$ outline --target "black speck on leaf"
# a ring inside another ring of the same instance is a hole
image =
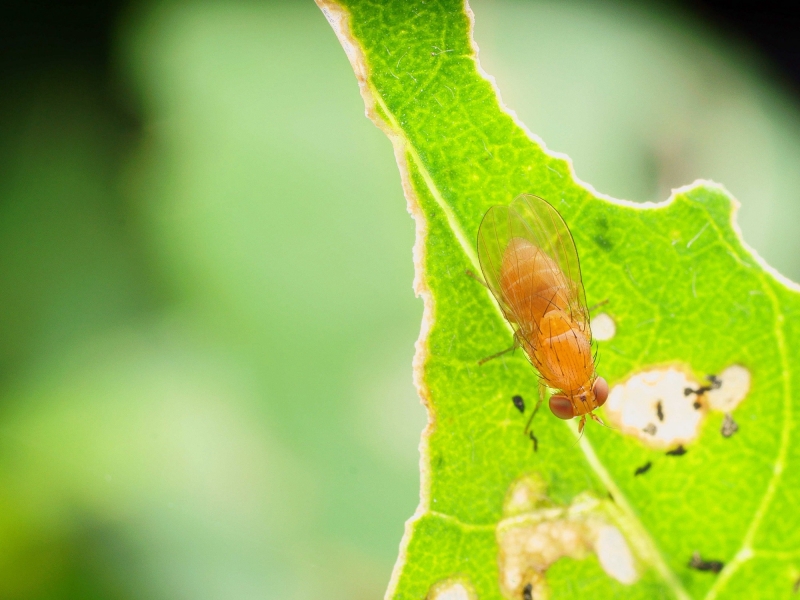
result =
[[[529,583],[524,587],[523,592],[523,600],[533,600],[532,587],[532,585],[533,584]]]
[[[724,563],[717,560],[704,560],[698,552],[694,552],[688,564],[689,567],[699,571],[718,573],[723,569]]]
[[[678,445],[677,447],[673,449],[666,452],[666,455],[671,456],[680,456],[685,455],[687,451],[682,445]]]

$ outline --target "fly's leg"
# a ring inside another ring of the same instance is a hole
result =
[[[596,309],[607,304],[608,304],[609,300],[605,298],[605,300],[599,302],[595,304],[587,309],[589,313],[591,313]]]
[[[516,334],[514,336],[514,344],[510,347],[504,350],[484,358],[478,361],[478,365],[482,365],[487,362],[491,360],[499,357],[505,354],[513,351],[520,346],[520,344]]]
[[[488,287],[486,283],[479,277],[474,273],[471,270],[467,269],[466,271],[465,269],[465,274],[469,277],[473,279],[488,289]]]
[[[512,352],[520,345],[515,333],[514,339],[514,343],[511,347],[486,357],[478,361],[478,365],[482,365],[491,360],[499,357],[507,353]],[[488,285],[483,280],[470,270],[468,268],[465,272],[467,276],[473,279],[488,289]]]
[[[528,421],[525,425],[525,429],[524,431],[526,434],[530,430],[531,424],[533,421],[533,417],[535,417],[537,412],[539,412],[539,408],[542,404],[542,400],[544,400],[544,394],[545,390],[544,383],[539,379],[539,397],[536,401],[536,406],[534,407],[530,417],[528,417]]]
[[[491,360],[499,357],[507,353],[512,352],[518,347],[516,343],[511,347],[499,352],[484,358],[478,361],[478,365],[482,365],[487,362]]]
[[[530,430],[530,426],[542,402],[542,397],[540,396],[531,415],[528,420],[524,429],[524,433],[531,433],[532,435],[532,430]]]
[[[544,386],[540,380],[539,385],[539,392],[537,402],[528,420],[523,432],[529,436],[533,443],[534,451],[538,451],[538,440],[530,428],[532,421],[539,409],[542,403],[544,395]]]

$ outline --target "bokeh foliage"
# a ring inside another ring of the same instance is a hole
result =
[[[80,72],[30,74],[3,95],[0,194],[0,370],[3,454],[0,460],[0,596],[7,598],[343,598],[373,598],[385,589],[405,518],[418,502],[418,438],[425,419],[408,372],[422,309],[411,288],[413,224],[406,211],[389,142],[366,120],[350,67],[322,14],[312,3],[147,3],[134,5],[117,32],[118,93],[140,120],[129,122],[110,109],[101,84]]]

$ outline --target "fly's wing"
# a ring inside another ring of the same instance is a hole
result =
[[[559,213],[546,201],[536,196],[524,194],[515,199],[510,206],[495,206],[488,210],[478,231],[478,256],[486,283],[498,302],[506,318],[512,325],[515,331],[531,348],[535,348],[539,317],[536,308],[536,301],[526,302],[525,298],[541,297],[541,292],[536,286],[542,283],[535,277],[528,276],[530,265],[522,265],[516,260],[524,260],[515,250],[504,256],[513,238],[522,238],[540,250],[553,261],[563,275],[567,288],[566,309],[575,323],[580,324],[584,331],[589,332],[589,320],[577,251],[571,233]],[[529,287],[529,291],[517,290],[516,309],[526,311],[518,316],[510,299],[506,298],[501,283],[505,258],[505,269],[519,268],[517,274],[505,274]],[[537,356],[531,356],[535,364]]]
[[[481,223],[478,234],[478,255],[482,272],[487,285],[499,304],[506,318],[517,332],[518,328],[518,319],[504,294],[500,283],[504,256],[509,243],[513,238],[520,237],[530,239],[529,229],[516,213],[508,206],[494,206],[488,210]]]
[[[565,277],[569,288],[569,310],[573,320],[584,325],[587,332],[589,318],[584,287],[583,286],[578,255],[572,234],[561,216],[553,206],[540,197],[529,194],[522,194],[516,198],[510,206],[511,210],[517,214],[525,224],[530,232],[529,240],[533,242],[558,265]]]

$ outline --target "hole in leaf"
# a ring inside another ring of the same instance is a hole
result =
[[[518,600],[529,595],[533,598],[550,597],[546,574],[550,566],[564,556],[579,560],[587,558],[592,552],[597,554],[600,565],[609,576],[626,585],[634,583],[638,578],[636,562],[625,538],[609,517],[611,503],[586,494],[578,495],[569,506],[557,505],[547,496],[546,484],[540,476],[533,474],[523,477],[512,484],[508,491],[504,508],[505,517],[497,526],[501,591],[507,598]]]
[[[613,318],[606,313],[600,313],[591,320],[590,325],[593,339],[600,341],[607,341],[613,338],[616,333],[616,324]]]
[[[426,597],[426,600],[476,600],[476,596],[470,584],[460,579],[446,579],[433,585]]]
[[[722,434],[729,438],[738,428],[730,413],[746,396],[750,387],[750,372],[740,365],[732,365],[716,376],[708,375],[706,383],[701,384],[685,371],[675,367],[648,370],[636,374],[612,388],[605,406],[605,412],[612,426],[639,439],[647,446],[662,449],[673,448],[687,444],[697,438],[702,422],[709,410],[722,410],[727,414]]]
[[[711,389],[706,394],[710,408],[728,413],[732,412],[745,397],[749,391],[750,387],[751,378],[749,370],[740,365],[732,365],[720,373],[716,378],[719,383],[718,387]]]

